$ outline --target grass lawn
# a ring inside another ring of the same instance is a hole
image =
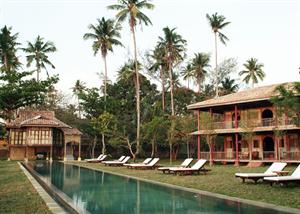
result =
[[[33,213],[51,213],[46,205],[42,199],[35,190],[25,175],[21,170],[17,162],[11,161],[0,161],[0,213]]]
[[[292,184],[286,187],[277,185],[270,186],[269,184],[259,181],[257,185],[250,181],[243,184],[241,179],[235,178],[234,174],[237,172],[264,172],[267,167],[252,168],[248,168],[244,166],[237,167],[230,165],[216,165],[210,168],[212,171],[208,172],[207,175],[199,175],[179,176],[164,174],[156,170],[140,170],[128,169],[125,167],[113,167],[105,166],[102,164],[97,163],[73,162],[74,164],[78,164],[92,168],[101,169],[122,174],[171,184],[201,190],[217,193],[229,196],[252,200],[300,209],[300,186]],[[162,160],[160,164],[165,166],[169,165],[167,160]],[[292,172],[296,166],[289,166],[285,169]],[[177,164],[182,162],[180,160],[174,163]]]

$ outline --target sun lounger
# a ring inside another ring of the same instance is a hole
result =
[[[104,154],[100,154],[97,158],[85,159],[86,162],[97,160],[99,160],[103,155]]]
[[[126,163],[127,163],[130,158],[130,156],[126,156],[122,161],[108,161],[102,162],[107,166],[121,166]]]
[[[92,160],[86,161],[89,163],[98,163],[104,161],[106,159],[107,155],[103,155],[100,159]]]
[[[120,162],[124,160],[126,156],[121,156],[119,159],[107,161],[102,161],[102,163],[109,162]]]
[[[170,173],[170,171],[171,173],[170,168],[178,167],[182,168],[186,168],[190,165],[193,160],[193,158],[188,158],[186,159],[182,162],[180,166],[164,167],[159,167],[158,170],[163,172],[163,173],[167,172]]]
[[[298,166],[290,176],[284,176],[268,177],[264,178],[264,180],[270,182],[271,186],[274,183],[286,184],[291,183],[300,183],[300,163]]]
[[[204,166],[206,164],[207,160],[203,159],[198,160],[191,168],[174,167],[171,167],[170,170],[172,172],[175,174],[179,174],[184,175],[190,174],[203,172],[205,173],[210,170],[205,169]]]
[[[124,166],[127,166],[129,168],[132,166],[143,164],[144,164],[144,165],[149,163],[152,159],[153,158],[147,158],[141,163],[136,163],[124,164]]]
[[[248,179],[253,180],[256,184],[259,179],[263,179],[265,177],[273,177],[277,175],[275,172],[276,171],[281,171],[285,168],[287,164],[285,163],[278,162],[274,162],[264,173],[236,173],[235,176],[241,178],[244,183],[246,179]]]
[[[159,158],[154,158],[152,161],[147,164],[137,164],[129,167],[129,168],[136,169],[153,169],[158,166],[157,165],[157,164],[159,160]]]

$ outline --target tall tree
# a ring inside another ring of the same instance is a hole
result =
[[[190,80],[193,76],[193,72],[192,65],[189,61],[189,63],[186,64],[188,65],[186,65],[181,73],[182,77],[183,75],[183,80],[187,80],[187,86],[189,90],[190,88]]]
[[[252,58],[248,60],[243,65],[245,68],[245,70],[243,70],[238,74],[241,76],[245,75],[244,79],[242,80],[244,81],[248,84],[251,80],[252,84],[252,89],[254,86],[254,84],[258,83],[259,79],[262,81],[264,79],[265,75],[264,71],[263,70],[264,65],[263,64],[258,62],[258,59],[254,58]]]
[[[119,0],[119,4],[112,5],[108,6],[108,9],[117,10],[118,12],[116,15],[116,17],[119,22],[124,22],[127,18],[129,21],[129,26],[132,33],[133,38],[134,52],[135,70],[136,74],[136,81],[137,85],[136,90],[137,102],[136,106],[137,114],[137,137],[136,135],[137,147],[136,154],[137,156],[140,152],[140,84],[138,72],[138,68],[137,51],[136,43],[135,28],[138,23],[147,25],[152,24],[151,21],[141,10],[145,8],[148,9],[153,9],[154,5],[148,2],[150,1],[147,0]]]
[[[221,81],[221,94],[222,96],[225,95],[237,92],[239,88],[238,83],[237,85],[234,79],[230,79],[230,77],[226,77],[225,79]]]
[[[37,74],[37,81],[39,81],[39,77],[41,70],[41,69],[45,69],[47,74],[47,76],[49,76],[48,72],[46,68],[46,65],[50,65],[55,70],[55,66],[49,61],[47,54],[55,52],[57,50],[53,42],[50,41],[44,42],[44,38],[38,36],[33,43],[29,42],[27,42],[27,47],[22,49],[24,52],[30,54],[26,56],[27,62],[27,67],[30,67],[33,62],[35,61],[35,65]]]
[[[210,63],[210,58],[209,54],[203,53],[197,53],[192,60],[192,70],[193,76],[195,79],[198,85],[198,93],[202,92],[201,91],[201,85],[205,78],[205,75],[209,72],[206,70],[209,66],[210,68],[209,61]]]
[[[16,54],[18,49],[19,43],[17,42],[18,34],[12,34],[11,29],[6,26],[5,26],[1,29],[0,34],[0,55],[1,71],[6,73],[17,70],[21,65]]]
[[[224,20],[226,19],[224,16],[220,15],[217,13],[211,15],[207,14],[206,15],[206,19],[207,17],[210,26],[215,36],[215,85],[216,97],[220,96],[219,95],[218,87],[219,83],[218,78],[218,72],[217,47],[217,36],[218,36],[221,42],[225,45],[226,45],[226,41],[230,40],[222,33],[219,31],[221,30],[229,24],[231,23]]]
[[[165,90],[166,79],[166,75],[167,65],[166,61],[164,57],[165,53],[163,48],[159,47],[159,45],[158,44],[149,56],[150,60],[150,65],[149,69],[151,73],[159,71],[159,78],[161,82],[162,98],[162,109],[165,110],[165,94],[166,88]]]
[[[85,88],[85,83],[79,80],[78,79],[75,83],[74,87],[72,87],[72,91],[75,96],[76,94],[78,106],[78,113],[80,119],[81,117],[81,108],[79,100],[79,96],[81,92],[82,93]]]
[[[119,23],[115,23],[115,21],[111,19],[107,19],[107,21],[103,16],[101,19],[97,19],[97,24],[95,25],[91,24],[87,27],[92,31],[90,33],[86,33],[83,37],[85,40],[90,39],[94,40],[92,47],[95,55],[100,51],[101,53],[102,58],[104,62],[104,72],[105,70],[104,79],[104,98],[106,102],[107,88],[107,57],[108,51],[114,52],[113,51],[113,46],[123,46],[121,42],[118,39],[122,38],[120,34],[121,26]]]
[[[183,60],[185,56],[186,44],[186,40],[183,39],[181,35],[180,35],[176,32],[176,28],[171,29],[168,27],[164,27],[166,28],[163,28],[164,35],[163,37],[159,37],[159,46],[163,48],[165,51],[165,55],[164,57],[167,62],[169,76],[170,84],[171,106],[171,112],[173,117],[175,115],[174,100],[174,83],[173,76],[174,78],[173,71],[174,67],[178,64]]]

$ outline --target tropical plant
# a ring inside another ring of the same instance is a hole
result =
[[[55,52],[57,50],[53,42],[48,41],[44,43],[44,38],[38,36],[33,43],[29,42],[27,42],[27,47],[22,49],[24,52],[30,54],[26,56],[27,62],[27,67],[30,67],[33,62],[35,61],[35,65],[36,69],[35,70],[37,74],[37,81],[39,81],[39,76],[42,69],[46,69],[47,76],[49,76],[49,74],[46,68],[47,65],[51,66],[55,70],[55,66],[49,60],[47,54]]]
[[[187,82],[187,86],[189,90],[190,88],[190,80],[193,76],[193,72],[192,65],[191,63],[187,63],[187,65],[186,65],[181,73],[181,74],[183,78],[183,80],[186,80]]]
[[[209,64],[210,58],[209,54],[203,53],[197,53],[192,60],[192,73],[198,85],[198,93],[202,92],[201,91],[201,85],[205,78],[205,75],[209,72],[205,69],[211,66]]]
[[[12,31],[11,33],[12,28],[7,28],[9,27],[5,26],[1,29],[0,34],[0,63],[2,64],[1,69],[2,72],[9,72],[17,70],[21,65],[16,54],[18,49],[19,43],[17,42],[18,34],[18,33],[12,35]]]
[[[141,10],[145,8],[148,9],[153,9],[154,5],[148,2],[150,1],[147,0],[120,0],[118,4],[108,6],[108,9],[117,10],[118,12],[116,16],[118,22],[124,22],[127,18],[129,21],[129,26],[132,33],[133,38],[134,52],[134,57],[136,77],[136,94],[137,98],[136,103],[137,119],[137,137],[136,135],[137,147],[136,154],[137,156],[140,152],[140,84],[138,72],[138,63],[137,54],[136,41],[135,28],[138,23],[147,25],[152,24],[151,21]]]
[[[219,83],[218,78],[218,72],[217,47],[217,36],[218,36],[220,41],[225,45],[226,45],[226,41],[230,40],[222,33],[219,31],[221,30],[229,24],[231,23],[224,20],[226,19],[224,16],[220,15],[217,13],[211,15],[207,14],[206,15],[206,19],[207,17],[210,26],[215,36],[215,85],[216,97],[220,96],[219,95],[218,87]]]
[[[96,55],[100,50],[102,58],[104,62],[104,98],[106,102],[107,88],[107,60],[106,60],[108,52],[109,51],[113,52],[113,46],[123,46],[121,42],[119,40],[121,37],[120,33],[121,27],[120,23],[115,23],[115,21],[111,19],[105,19],[103,16],[101,19],[97,19],[97,24],[95,25],[91,24],[87,27],[92,31],[89,33],[84,34],[83,38],[86,40],[88,39],[92,39],[93,43],[92,47],[94,51],[94,55]]]
[[[243,65],[245,68],[245,70],[243,70],[238,74],[241,76],[245,75],[244,79],[242,80],[244,81],[248,84],[251,80],[252,82],[252,89],[254,86],[254,84],[258,83],[259,80],[257,79],[263,80],[265,76],[265,74],[263,70],[263,64],[258,62],[258,59],[254,58],[252,58],[248,60]]]
[[[79,100],[79,94],[82,93],[85,88],[85,83],[79,80],[78,79],[75,83],[74,87],[72,87],[72,91],[75,96],[76,94],[78,106],[78,113],[80,119],[81,117],[81,108]]]
[[[179,64],[183,60],[185,56],[186,44],[186,40],[183,39],[181,35],[180,35],[176,32],[176,28],[170,29],[169,27],[165,27],[164,29],[163,27],[164,37],[159,37],[159,44],[158,42],[159,47],[163,48],[164,50],[165,55],[164,57],[167,63],[170,84],[171,104],[171,112],[173,117],[175,115],[174,100],[174,83],[173,76],[174,78],[173,71],[174,67]]]
[[[221,80],[221,94],[222,96],[225,95],[237,92],[239,88],[239,86],[240,85],[236,84],[235,79],[230,79],[230,77],[226,77],[222,82]]]

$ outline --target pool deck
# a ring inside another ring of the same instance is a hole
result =
[[[61,163],[73,165],[81,167],[111,174],[123,177],[134,179],[141,181],[142,181],[172,188],[176,189],[190,192],[203,195],[214,197],[221,199],[230,200],[238,203],[242,203],[250,205],[257,206],[263,208],[272,209],[281,212],[294,214],[298,214],[300,213],[300,209],[285,207],[272,204],[268,203],[251,200],[228,196],[216,193],[200,190],[190,188],[174,185],[146,179],[133,176],[125,175],[120,173],[108,171],[101,169],[96,169],[92,167],[79,165],[74,162],[63,162]]]
[[[55,214],[67,214],[67,213],[44,189],[29,172],[18,162],[19,165],[21,169],[24,173],[42,199],[43,199],[50,211]]]

